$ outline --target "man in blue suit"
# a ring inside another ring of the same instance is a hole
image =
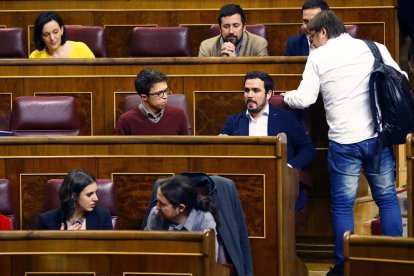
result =
[[[307,135],[303,126],[293,113],[289,111],[281,109],[273,105],[269,104],[269,100],[272,95],[274,84],[272,77],[265,72],[254,71],[246,74],[245,78],[244,93],[244,97],[247,110],[240,113],[232,115],[228,117],[222,130],[220,135],[241,136],[275,136],[279,133],[283,132],[287,135],[288,159],[288,165],[293,168],[302,169],[308,165],[315,156],[315,146]]]
[[[302,33],[289,38],[287,44],[285,51],[285,56],[308,56],[313,47],[310,42],[306,34],[307,25],[310,20],[318,13],[323,10],[328,10],[329,8],[328,4],[324,1],[318,0],[308,0],[303,4],[302,9],[303,22],[302,27]]]
[[[275,136],[282,132],[286,134],[287,140],[288,166],[297,169],[303,169],[313,160],[316,154],[315,146],[307,135],[301,122],[297,119],[295,115],[289,111],[281,109],[273,105],[269,104],[269,100],[272,95],[274,87],[274,82],[271,76],[266,73],[257,71],[254,71],[246,74],[245,78],[244,93],[244,97],[247,110],[240,113],[232,115],[228,117],[222,130],[220,135],[239,136]],[[296,202],[295,210],[299,210],[303,209],[306,202],[306,196],[303,185],[301,183],[299,196]]]

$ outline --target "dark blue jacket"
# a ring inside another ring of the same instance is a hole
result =
[[[301,33],[301,34],[296,35],[288,39],[287,46],[285,50],[285,56],[308,56],[309,54],[309,46],[307,38],[305,33]]]
[[[108,209],[99,207],[95,207],[92,212],[85,212],[86,222],[86,230],[112,230],[112,219],[110,213]],[[61,224],[63,221],[61,209],[57,208],[43,213],[38,216],[37,225],[37,229],[42,230],[60,230]],[[65,229],[67,228],[65,220]]]
[[[195,186],[202,186],[206,187],[207,193],[213,202],[217,205],[219,213],[219,222],[217,228],[218,236],[218,240],[222,241],[232,261],[236,271],[236,275],[241,276],[248,276],[253,275],[253,268],[248,234],[242,207],[235,184],[232,180],[218,176],[210,176],[204,173],[198,172],[185,172],[180,174],[190,178]],[[147,223],[148,216],[151,210],[157,203],[156,196],[159,182],[156,182],[153,189],[149,205],[143,223],[143,230]]]
[[[315,146],[305,132],[303,125],[299,121],[294,114],[289,111],[283,110],[275,106],[269,104],[268,132],[268,136],[275,136],[283,131],[287,136],[288,163],[294,168],[304,169],[314,158],[316,154]],[[241,113],[228,117],[221,134],[226,134],[232,136],[249,136],[249,120],[246,114],[246,110]]]

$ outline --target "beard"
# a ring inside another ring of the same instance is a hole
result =
[[[226,36],[228,37],[224,37],[222,36],[224,42],[229,42],[235,45],[238,45],[242,39],[243,35],[238,39],[237,36],[231,35]],[[232,40],[229,40],[230,39]]]
[[[247,100],[246,105],[247,108],[250,113],[258,113],[265,107],[266,103],[265,103],[261,105],[259,105],[256,101],[249,99],[251,100]],[[251,107],[250,107],[249,103],[253,103],[255,104],[255,108]]]

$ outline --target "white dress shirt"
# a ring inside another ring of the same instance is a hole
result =
[[[260,115],[256,118],[252,117],[248,110],[246,110],[246,115],[249,119],[249,136],[268,136],[268,125],[269,105],[267,102],[266,105],[261,115]]]
[[[314,103],[317,99],[319,91],[322,93],[326,115],[326,119],[329,126],[329,139],[341,144],[347,144],[356,143],[376,136],[374,130],[369,101],[369,79],[373,70],[374,58],[370,50],[364,41],[353,38],[345,33],[338,37],[329,39],[326,44],[312,51],[308,58],[300,85],[297,90],[290,91],[285,95],[284,100],[288,105],[294,108],[305,108]],[[400,67],[392,58],[389,52],[384,45],[376,43],[381,53],[384,62],[401,71]]]

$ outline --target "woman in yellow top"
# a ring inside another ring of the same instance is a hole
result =
[[[38,16],[35,23],[34,36],[34,41],[37,49],[30,54],[29,58],[94,58],[95,56],[85,43],[72,41],[66,39],[66,31],[62,20],[56,12],[44,12]]]

